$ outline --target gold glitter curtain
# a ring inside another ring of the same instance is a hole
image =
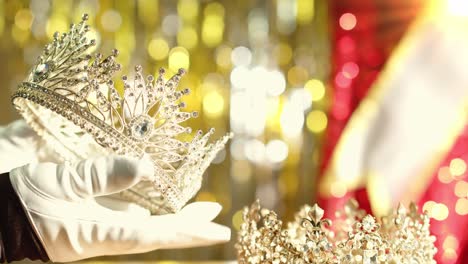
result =
[[[35,61],[44,44],[50,41],[55,31],[65,32],[72,21],[78,21],[82,13],[88,13],[93,30],[91,34],[97,41],[99,50],[105,54],[114,47],[120,50],[118,61],[124,65],[123,72],[127,72],[137,64],[142,64],[147,74],[156,74],[160,67],[167,67],[170,75],[179,68],[189,69],[182,81],[182,87],[190,87],[192,92],[186,100],[188,110],[200,111],[200,117],[190,122],[192,127],[205,130],[214,126],[218,137],[232,130],[236,135],[225,152],[221,153],[206,174],[203,188],[195,199],[221,202],[224,208],[217,221],[233,228],[233,238],[230,244],[199,249],[155,252],[141,255],[105,258],[115,260],[199,259],[234,259],[235,233],[241,222],[240,210],[258,197],[264,205],[284,215],[285,220],[290,219],[299,206],[313,201],[317,168],[320,157],[322,134],[327,125],[326,109],[329,96],[325,81],[329,73],[329,45],[327,20],[327,1],[319,0],[232,1],[180,0],[139,0],[135,1],[97,0],[66,0],[46,1],[33,0],[29,1],[0,1],[1,68],[0,75],[3,82],[0,99],[1,104],[0,125],[19,117],[10,105],[10,95]]]

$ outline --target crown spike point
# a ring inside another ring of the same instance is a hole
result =
[[[68,33],[55,33],[52,43],[48,44],[29,74],[12,97],[12,102],[31,126],[50,143],[64,160],[76,160],[99,154],[107,155],[112,153],[137,157],[145,155],[151,157],[156,177],[153,181],[142,181],[130,189],[119,193],[123,198],[139,204],[157,214],[176,212],[197,193],[201,186],[202,178],[204,172],[232,135],[228,135],[212,143],[208,143],[213,131],[206,133],[199,132],[192,141],[179,141],[179,135],[192,132],[191,128],[183,126],[182,122],[197,116],[197,112],[185,112],[181,109],[186,105],[180,102],[181,96],[187,94],[187,90],[178,91],[179,80],[186,70],[181,69],[168,80],[164,78],[165,69],[160,69],[156,80],[152,75],[144,76],[142,65],[136,65],[132,77],[125,75],[121,77],[124,89],[122,96],[116,89],[113,79],[122,66],[115,60],[119,52],[114,48],[107,57],[98,52],[93,54],[88,50],[97,43],[94,39],[88,40],[87,35],[89,27],[86,23],[90,16],[84,14],[80,23],[71,25]]]
[[[346,212],[345,221],[339,221],[335,223],[333,232],[327,228],[332,224],[330,219],[323,219],[324,211],[316,204],[312,206],[305,205],[294,217],[294,221],[290,222],[284,227],[275,212],[261,207],[259,199],[249,207],[244,208],[243,215],[244,222],[239,229],[236,246],[238,262],[242,264],[252,263],[299,263],[303,264],[336,263],[348,263],[353,264],[370,263],[428,263],[435,264],[434,256],[437,251],[434,245],[435,238],[429,233],[429,223],[426,215],[413,215],[409,212],[396,210],[385,218],[390,220],[379,224],[372,215],[363,215],[359,212]],[[348,210],[360,210],[356,201],[348,203]],[[395,225],[393,219],[403,218],[407,225]]]

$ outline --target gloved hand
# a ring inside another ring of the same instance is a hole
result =
[[[40,139],[38,135],[28,126],[24,120],[18,120],[4,127],[0,127],[0,173],[8,172],[14,168],[27,164],[34,161],[38,160],[38,152]]]
[[[95,256],[140,253],[162,248],[179,248],[209,245],[229,241],[231,231],[226,227],[211,222],[222,209],[218,203],[204,202],[189,204],[178,213],[159,216],[155,216],[118,211],[111,210],[96,203],[95,197],[111,194],[129,188],[144,178],[151,178],[153,171],[150,161],[144,158],[139,160],[116,156],[84,160],[72,165],[34,162],[12,170],[10,174],[11,183],[49,257],[53,261],[63,262],[77,260]]]
[[[40,136],[32,129],[29,126],[23,119],[19,119],[6,126],[0,128],[0,174],[9,172],[13,169],[27,164],[33,162],[49,162],[60,163],[62,162],[55,152],[47,146]],[[117,195],[112,196],[104,196],[96,197],[97,202],[111,209],[136,213],[147,213],[147,210],[136,204],[119,199]]]

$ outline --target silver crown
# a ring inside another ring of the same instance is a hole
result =
[[[199,130],[191,141],[180,141],[181,134],[191,133],[191,129],[180,124],[192,117],[198,116],[196,112],[184,112],[181,97],[189,93],[189,89],[177,90],[178,83],[184,73],[182,69],[167,81],[163,78],[164,70],[160,70],[159,75],[156,79],[150,74],[144,79],[141,66],[135,66],[135,76],[130,81],[126,76],[122,77],[124,88],[123,97],[117,90],[111,78],[122,68],[115,60],[118,54],[117,49],[104,59],[100,52],[92,56],[88,50],[97,43],[85,37],[90,28],[86,23],[88,16],[84,14],[80,23],[72,24],[68,33],[55,33],[52,43],[45,46],[43,53],[24,82],[20,84],[12,99],[14,105],[33,128],[66,160],[71,161],[96,155],[112,153],[137,157],[148,155],[154,164],[155,179],[143,181],[120,195],[149,209],[154,213],[176,212],[197,193],[201,186],[203,174],[217,154],[232,135],[228,135],[213,143],[208,143],[213,128],[205,135]]]

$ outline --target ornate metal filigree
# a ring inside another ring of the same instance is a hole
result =
[[[154,164],[155,178],[140,183],[131,189],[120,193],[123,197],[150,209],[155,213],[173,212],[179,210],[200,188],[204,171],[229,139],[229,134],[213,144],[208,143],[213,130],[204,135],[200,130],[191,141],[180,141],[180,135],[191,132],[191,128],[181,125],[185,121],[198,115],[196,112],[184,112],[181,98],[189,93],[189,89],[177,90],[178,83],[185,71],[181,70],[167,81],[164,77],[164,70],[160,70],[156,79],[151,75],[144,77],[141,66],[135,66],[134,78],[122,77],[124,90],[122,96],[118,91],[112,79],[121,67],[116,61],[119,52],[115,50],[109,56],[105,57],[99,53],[91,55],[89,50],[97,43],[87,38],[89,27],[86,23],[88,16],[84,15],[81,22],[71,25],[69,32],[61,34],[56,33],[52,42],[47,45],[25,81],[21,84],[12,98],[13,103],[32,127],[66,160],[72,161],[93,155],[113,153],[138,157],[149,156]]]
[[[295,215],[295,220],[291,222],[284,228],[281,221],[274,212],[261,207],[258,200],[253,205],[244,209],[244,221],[239,231],[236,247],[239,263],[303,263],[347,263],[351,264],[394,263],[435,263],[434,258],[436,251],[434,244],[435,238],[429,233],[429,218],[425,213],[419,214],[415,205],[411,203],[409,212],[400,205],[394,213],[385,217],[379,222],[372,216],[359,209],[356,201],[348,202],[344,211],[338,215],[350,221],[338,221],[333,233],[330,229],[332,222],[328,219],[323,219],[324,212],[316,203],[313,207],[306,205]]]

